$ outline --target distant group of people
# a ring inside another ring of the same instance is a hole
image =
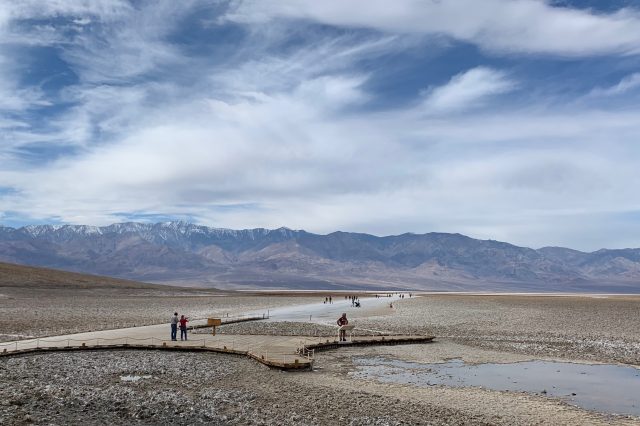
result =
[[[347,296],[345,296],[345,299],[349,299],[351,302],[351,306],[354,307],[358,307],[358,309],[361,305],[360,304],[359,296],[351,295]]]
[[[180,332],[180,341],[187,341],[187,324],[190,320],[182,314],[179,319],[176,311],[171,319],[171,341],[177,341],[177,331],[179,326]]]
[[[332,297],[330,296],[326,297],[325,298],[325,299],[323,303],[325,304],[330,303],[328,304],[332,304]]]
[[[387,297],[392,297],[393,295],[392,293],[388,293],[384,295],[382,295],[376,294],[375,296],[376,298]],[[403,299],[405,298],[405,294],[403,293],[394,293],[398,295],[398,298]],[[412,297],[412,293],[409,293],[409,297],[411,298]]]

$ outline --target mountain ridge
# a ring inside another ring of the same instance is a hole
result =
[[[462,289],[568,291],[600,291],[607,288],[635,292],[640,288],[640,249],[604,249],[588,252],[561,247],[528,248],[494,240],[479,240],[457,233],[408,233],[384,236],[338,231],[323,235],[283,227],[275,229],[257,228],[237,230],[211,227],[181,221],[152,223],[124,222],[101,227],[82,225],[30,225],[19,228],[0,226],[0,261],[70,270],[153,282],[219,286],[230,288],[370,288],[395,287],[430,290]]]

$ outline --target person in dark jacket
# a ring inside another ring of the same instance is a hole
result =
[[[337,320],[337,324],[341,327],[348,324],[348,320],[346,314],[347,313],[343,313],[341,317]],[[344,330],[339,330],[339,337],[340,341],[346,341],[346,331]]]

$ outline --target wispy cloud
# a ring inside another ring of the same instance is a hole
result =
[[[636,89],[640,87],[640,72],[638,73],[634,73],[625,77],[616,84],[612,86],[604,88],[596,88],[592,90],[589,94],[591,96],[615,96],[624,94]]]
[[[425,98],[423,104],[425,111],[429,113],[446,113],[469,109],[479,106],[492,97],[511,91],[516,87],[516,83],[507,77],[505,72],[484,67],[478,67],[454,76],[446,85],[433,88],[425,92]]]
[[[612,13],[595,13],[590,10],[556,6],[540,0],[468,0],[424,1],[404,0],[394,1],[393,6],[384,0],[359,0],[351,1],[331,0],[319,2],[312,0],[237,0],[227,18],[239,22],[263,22],[279,18],[312,20],[326,24],[347,27],[373,28],[392,33],[409,33],[441,35],[477,45],[488,50],[511,53],[538,53],[564,55],[621,54],[638,53],[640,44],[640,13],[634,9],[621,9]]]
[[[9,112],[20,112],[31,108],[50,105],[50,101],[46,99],[39,87],[22,87],[18,84],[19,76],[19,72],[9,58],[7,53],[0,50],[0,111]]]

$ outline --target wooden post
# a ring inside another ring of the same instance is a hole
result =
[[[216,326],[218,326],[222,325],[222,322],[220,318],[208,318],[207,321],[207,325],[212,327],[212,335],[216,336]]]

